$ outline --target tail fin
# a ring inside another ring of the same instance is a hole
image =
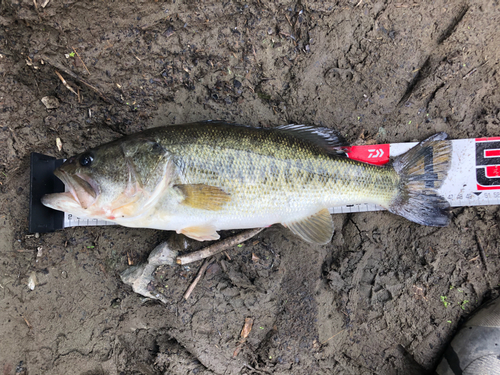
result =
[[[400,177],[399,193],[389,206],[388,211],[400,215],[412,221],[423,225],[436,226],[445,226],[449,224],[449,203],[445,198],[437,194],[437,190],[442,184],[447,175],[451,162],[451,156],[452,146],[450,141],[446,140],[447,134],[443,132],[436,134],[421,142],[404,154],[394,158],[393,167]]]

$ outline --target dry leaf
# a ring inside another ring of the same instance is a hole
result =
[[[253,318],[245,318],[245,323],[240,335],[243,340],[247,338],[249,334],[252,329],[253,323]]]

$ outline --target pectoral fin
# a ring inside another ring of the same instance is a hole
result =
[[[319,244],[326,244],[330,242],[332,238],[334,230],[334,227],[332,219],[328,209],[324,209],[311,216],[309,216],[300,220],[292,222],[282,223],[282,224],[294,233],[306,241]]]
[[[220,237],[216,230],[216,228],[212,225],[209,224],[205,225],[187,227],[182,229],[177,233],[181,233],[190,238],[200,241],[205,241],[218,240]]]
[[[183,184],[174,186],[183,194],[184,200],[180,203],[194,208],[216,211],[221,209],[225,204],[231,200],[230,195],[220,188],[204,184]]]

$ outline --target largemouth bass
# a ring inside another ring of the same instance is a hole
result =
[[[67,192],[43,196],[42,203],[46,206],[82,217],[108,220],[127,227],[140,227],[175,231],[197,240],[215,240],[219,238],[217,231],[221,230],[265,227],[279,222],[309,243],[326,244],[332,239],[334,227],[328,208],[348,204],[373,203],[419,224],[443,227],[449,223],[449,204],[437,191],[447,174],[450,165],[451,145],[445,133],[437,133],[383,167],[350,160],[345,154],[349,147],[338,133],[331,129],[296,125],[288,125],[272,129],[256,128],[214,121],[210,122],[158,127],[125,137],[70,158],[53,173],[66,184]]]

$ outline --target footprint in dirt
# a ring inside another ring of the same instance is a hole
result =
[[[324,75],[326,84],[332,87],[337,87],[340,85],[348,83],[353,80],[354,76],[353,71],[350,69],[335,68],[334,67],[327,69]]]

